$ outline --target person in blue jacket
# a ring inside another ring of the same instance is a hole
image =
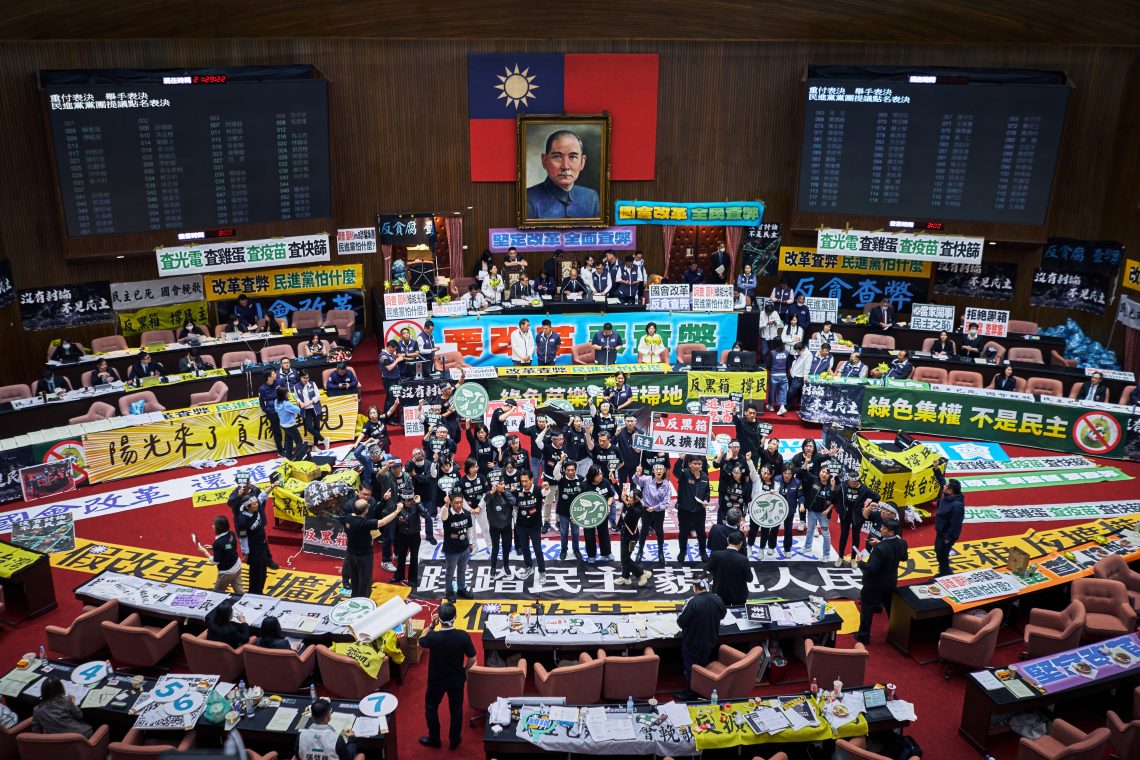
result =
[[[950,556],[953,545],[960,537],[964,519],[964,497],[961,491],[961,482],[956,479],[949,479],[945,484],[941,501],[937,509],[935,521],[936,538],[934,546],[938,564],[938,576],[951,575]]]
[[[282,456],[285,452],[283,446],[282,433],[280,422],[275,406],[277,395],[277,373],[276,369],[271,369],[264,375],[264,380],[258,391],[259,405],[262,413],[268,422],[277,453]]]
[[[359,385],[358,381],[354,373],[347,366],[346,362],[339,362],[335,371],[329,374],[326,384],[326,391],[354,391],[358,389]]]

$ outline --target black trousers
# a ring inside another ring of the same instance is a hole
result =
[[[441,728],[438,711],[445,694],[448,700],[449,716],[449,739],[452,744],[458,744],[461,739],[463,720],[463,704],[465,688],[465,679],[452,682],[436,683],[429,681],[425,695],[425,716],[429,737],[435,741],[440,741]]]
[[[526,527],[516,525],[517,537],[517,545],[520,549],[524,559],[524,566],[528,568],[532,567],[535,560],[537,560],[539,572],[545,573],[545,558],[542,550],[541,539],[541,527]]]
[[[500,544],[502,548],[502,557],[504,569],[509,569],[509,558],[512,548],[512,535],[513,531],[510,526],[499,528],[492,526],[490,528],[491,552],[491,569],[493,574],[497,568]]]
[[[783,549],[785,554],[790,553],[792,548],[793,538],[793,524],[798,510],[794,507],[789,509],[788,514],[785,518],[783,526]],[[775,535],[773,532],[770,548],[775,548]]]
[[[849,516],[840,519],[840,534],[838,556],[841,557],[844,555],[849,532],[850,536],[852,549],[851,556],[858,554],[859,548],[860,537],[863,520],[861,519],[857,522],[853,522]]]
[[[588,528],[584,529],[585,537],[586,551],[587,557],[594,558],[599,555],[602,556],[608,556],[612,553],[608,521],[601,522],[603,523],[596,528]]]
[[[858,633],[861,637],[869,637],[874,614],[880,609],[889,604],[891,592],[882,593],[877,591],[870,591],[864,590],[860,596],[860,625]]]
[[[321,429],[322,420],[314,408],[307,408],[302,411],[302,420],[305,429],[312,437],[314,447],[318,445],[322,442]]]
[[[655,534],[659,557],[659,562],[664,563],[664,511],[656,511],[652,512],[643,512],[637,555],[638,562],[642,559],[645,542],[651,532]]]
[[[303,444],[299,426],[295,424],[291,426],[284,426],[281,428],[284,439],[284,452],[286,457],[291,459],[294,454]]]
[[[263,410],[263,414],[268,422],[270,427],[271,434],[275,444],[275,449],[280,454],[284,453],[283,445],[282,430],[279,417],[276,411],[267,411]]]
[[[247,557],[249,579],[248,592],[255,594],[263,594],[267,576],[267,567],[269,559],[268,550],[268,544],[264,542],[258,543],[250,542]]]
[[[694,512],[682,510],[678,510],[677,514],[679,531],[678,539],[679,561],[685,561],[689,534],[694,531],[696,534],[699,552],[702,561],[707,561],[707,539],[705,525],[705,513],[701,511]]]
[[[369,597],[373,581],[373,552],[369,552],[360,554],[352,553],[348,555],[350,574],[350,587],[353,597]]]
[[[397,565],[394,580],[399,581],[408,580],[412,586],[416,585],[418,574],[418,556],[421,538],[419,534],[406,534],[397,532],[395,538],[395,546]],[[410,554],[410,562],[406,561]],[[409,572],[405,575],[406,567]]]
[[[712,651],[709,647],[702,645],[693,647],[683,642],[682,647],[682,654],[683,674],[685,681],[687,687],[691,687],[691,673],[693,665],[707,666],[711,660]]]
[[[636,537],[632,536],[625,532],[624,527],[619,538],[620,546],[622,574],[622,578],[638,577],[642,575],[644,570],[640,564],[633,559],[634,550],[637,543]]]
[[[936,534],[934,545],[934,549],[938,564],[938,576],[943,576],[952,574],[950,562],[950,553],[953,547],[954,542],[949,540],[940,534]]]

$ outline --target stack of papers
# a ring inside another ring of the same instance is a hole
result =
[[[990,670],[983,670],[972,674],[976,681],[986,690],[995,690],[1000,689],[1004,686],[1003,682],[996,677]]]
[[[745,716],[745,720],[756,734],[776,734],[790,727],[791,723],[784,711],[768,707],[761,707]]]
[[[6,697],[15,698],[19,696],[26,688],[31,683],[39,678],[39,674],[34,670],[29,668],[25,670],[16,669],[12,671],[0,680],[0,694]],[[38,697],[38,693],[33,693],[33,695]]]
[[[281,707],[277,709],[267,725],[267,730],[274,732],[285,732],[289,731],[292,724],[298,713],[298,709],[294,708],[289,708]]]
[[[359,716],[355,718],[352,730],[357,737],[375,737],[387,732],[387,723],[386,718],[382,716],[375,718]]]
[[[917,718],[913,704],[906,701],[897,699],[887,702],[887,707],[894,719],[900,721],[915,721]]]
[[[123,692],[117,687],[106,686],[89,690],[85,698],[79,705],[83,708],[102,708],[109,704]]]
[[[662,705],[658,705],[657,712],[662,715],[665,715],[670,723],[677,727],[692,725],[692,719],[687,705],[683,703],[674,702],[670,702]]]
[[[333,712],[330,718],[330,724],[339,734],[352,728],[355,721],[355,716],[347,713]]]
[[[548,708],[548,716],[551,721],[570,724],[574,724],[578,722],[580,717],[579,708],[554,705]]]
[[[664,638],[671,638],[675,637],[680,633],[680,629],[676,622],[675,617],[670,617],[663,615],[658,615],[650,620],[649,627],[657,632]]]
[[[636,737],[634,727],[630,715],[622,713],[610,717],[605,713],[604,708],[600,708],[600,714],[589,709],[585,718],[585,723],[594,742],[617,741],[633,741]]]

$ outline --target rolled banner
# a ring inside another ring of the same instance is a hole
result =
[[[398,597],[393,597],[377,607],[374,611],[348,625],[349,631],[359,643],[369,643],[377,639],[385,632],[393,629],[407,620],[419,614],[422,610],[421,604],[409,603]]]

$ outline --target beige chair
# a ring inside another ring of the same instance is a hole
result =
[[[257,355],[252,351],[233,351],[223,353],[221,357],[221,368],[226,369],[239,368],[246,362],[257,363]]]
[[[541,696],[551,697],[564,696],[568,705],[589,705],[597,703],[600,698],[603,679],[604,662],[599,659],[593,659],[588,653],[582,652],[579,657],[579,664],[557,667],[549,671],[540,663],[534,663],[535,687]]]
[[[1098,578],[1079,578],[1072,583],[1071,594],[1073,599],[1082,603],[1086,611],[1085,624],[1085,640],[1099,640],[1127,634],[1135,630],[1137,615],[1129,600],[1127,587],[1121,581]]]
[[[1022,393],[1027,392],[1027,383],[1026,379],[1015,375],[1014,378],[1015,386],[1014,391]],[[991,389],[996,387],[996,380],[1000,373],[998,373],[993,377],[986,387]]]
[[[1031,377],[1027,379],[1025,392],[1045,396],[1064,397],[1063,385],[1061,381],[1056,379],[1050,378]]]
[[[177,733],[159,732],[146,732],[132,727],[126,734],[121,742],[111,742],[109,746],[111,760],[133,760],[137,758],[156,758],[167,753],[184,753],[194,748],[196,740],[196,732],[192,730],[186,732],[179,738]],[[178,738],[178,745],[166,743]]]
[[[96,606],[84,606],[83,610],[66,628],[52,625],[45,626],[44,630],[47,641],[48,648],[70,660],[81,662],[106,649],[107,645],[101,623],[105,620],[114,622],[118,620],[119,608],[118,600],[113,599]]]
[[[583,344],[574,344],[571,348],[572,364],[589,365],[596,363],[595,351],[592,343],[585,343]]]
[[[211,641],[207,637],[207,630],[197,635],[186,633],[181,635],[183,650],[190,672],[216,674],[224,681],[236,683],[244,671],[244,663],[243,656],[245,645],[236,649],[224,642]],[[251,643],[255,640],[252,636],[249,641]]]
[[[8,402],[18,400],[28,399],[32,397],[32,393],[30,385],[26,384],[11,384],[13,385],[0,386],[0,402]]]
[[[1109,728],[1102,727],[1086,734],[1062,719],[1058,718],[1053,721],[1048,735],[1036,740],[1020,738],[1018,760],[1100,760],[1110,737]]]
[[[261,362],[267,363],[278,361],[285,358],[292,359],[296,358],[293,347],[287,344],[280,344],[265,347],[261,349],[259,354]]]
[[[1030,622],[1024,627],[1023,638],[1026,647],[1022,655],[1028,658],[1037,658],[1079,647],[1085,625],[1085,610],[1081,601],[1072,601],[1064,610],[1055,611],[1038,608],[1030,608]]]
[[[911,379],[916,381],[940,384],[948,384],[948,370],[939,367],[915,366]]]
[[[356,316],[355,312],[349,309],[330,309],[325,316],[325,324],[336,327],[339,338],[346,340],[351,339],[355,331],[356,325]]]
[[[0,757],[4,760],[13,760],[19,756],[19,750],[17,740],[17,736],[31,728],[32,719],[29,717],[9,728],[0,726]]]
[[[837,739],[836,744],[836,760],[895,760],[893,758],[873,752],[866,748],[866,737],[853,737],[849,739]],[[907,760],[920,760],[920,756],[915,755]]]
[[[322,313],[318,310],[297,310],[292,313],[291,318],[291,323],[292,327],[299,330],[306,329],[313,329],[319,327],[323,320]]]
[[[171,344],[175,342],[175,335],[173,330],[165,329],[163,330],[151,330],[142,332],[140,338],[140,347],[145,348],[150,344],[161,342],[165,345]]]
[[[129,666],[140,667],[153,667],[176,648],[179,642],[178,621],[172,621],[162,627],[144,626],[138,613],[133,613],[120,623],[105,620],[100,623],[112,660]]]
[[[982,388],[984,384],[984,379],[980,372],[961,370],[951,370],[948,374],[948,384],[953,386],[966,387]]]
[[[822,687],[831,685],[837,679],[848,685],[864,685],[866,666],[869,659],[869,653],[863,644],[858,642],[851,649],[817,646],[810,638],[804,640],[804,658],[807,668],[809,681],[814,678]]]
[[[1125,385],[1123,388],[1117,403],[1124,405],[1131,405],[1129,400],[1132,393],[1135,389],[1137,385]]]
[[[718,659],[705,666],[697,665],[692,666],[691,688],[695,693],[708,698],[714,689],[718,692],[718,699],[722,695],[727,699],[736,699],[748,696],[754,688],[764,649],[758,646],[752,648],[746,653],[727,645],[721,645],[718,650]]]
[[[694,352],[709,350],[703,343],[678,343],[676,347],[677,363],[688,365],[692,363],[692,356]]]
[[[970,612],[954,614],[952,626],[941,634],[938,647],[939,657],[944,661],[974,669],[980,669],[988,666],[994,652],[1004,613],[1000,608],[989,610],[985,615],[977,615]],[[945,674],[947,681],[951,678],[953,668],[948,668]]]
[[[467,676],[467,695],[468,705],[478,713],[468,721],[473,727],[478,720],[487,715],[488,707],[500,697],[516,697],[524,695],[528,665],[525,659],[521,658],[514,667],[491,667],[476,665],[469,670]]]
[[[17,745],[21,760],[106,760],[110,740],[108,725],[102,725],[95,730],[89,739],[78,733],[46,734],[24,731],[16,737]]]
[[[608,656],[604,650],[598,649],[597,657],[604,661],[603,689],[602,698],[608,700],[624,700],[630,696],[636,699],[648,699],[656,694],[660,659],[651,647],[645,647],[643,654],[635,656]]]
[[[1093,568],[1093,577],[1118,581],[1124,584],[1130,602],[1135,610],[1140,614],[1140,574],[1130,569],[1129,564],[1119,555],[1113,554],[1104,557],[1096,562]]]
[[[116,411],[114,407],[107,403],[99,401],[94,401],[86,413],[69,419],[69,424],[73,425],[88,422],[94,422],[110,418],[116,415]]]
[[[190,405],[192,406],[225,402],[228,398],[229,388],[225,382],[218,380],[211,387],[208,391],[190,394]]]
[[[1044,359],[1040,348],[1015,346],[1008,349],[1005,358],[1012,362],[1016,361],[1029,363],[1044,364]]]
[[[124,336],[117,335],[94,338],[91,342],[90,349],[91,353],[106,353],[127,350],[129,346]]]
[[[131,404],[139,400],[145,401],[144,413],[160,412],[166,409],[163,405],[159,403],[154,393],[148,390],[138,392],[125,395],[119,398],[118,403],[119,410],[121,415],[126,416],[131,414],[130,410]]]
[[[1110,741],[1117,755],[1124,760],[1140,760],[1140,685],[1133,691],[1133,707],[1130,721],[1126,722],[1115,711],[1107,711],[1107,726],[1111,732]]]
[[[359,700],[371,693],[376,691],[390,681],[390,658],[385,657],[376,677],[370,676],[355,659],[334,652],[323,645],[316,645],[316,659],[322,685],[337,698]]]
[[[1006,353],[1006,348],[1002,344],[995,341],[988,341],[982,346],[981,357],[983,358],[987,358],[987,353],[990,349],[994,350],[993,362],[1001,363]]]
[[[251,644],[244,646],[243,659],[249,684],[261,686],[266,692],[297,693],[313,672],[316,661],[316,648],[312,646],[306,648],[302,654],[298,654],[292,650],[268,649]]]
[[[1026,334],[1037,334],[1039,330],[1038,323],[1031,321],[1010,319],[1007,324],[1007,332],[1011,333]]]
[[[879,333],[868,333],[863,336],[861,343],[862,348],[867,348],[885,350],[894,350],[896,346],[896,342],[894,336],[878,334]]]

